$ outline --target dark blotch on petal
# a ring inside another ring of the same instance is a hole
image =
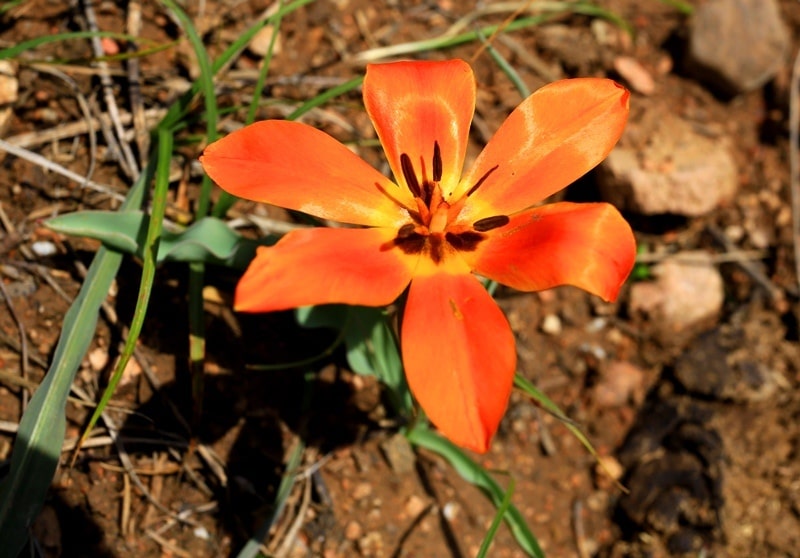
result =
[[[477,221],[473,224],[473,228],[477,231],[484,232],[504,226],[510,222],[510,218],[505,215],[498,215],[496,216],[488,217]]]
[[[446,233],[445,238],[450,245],[455,249],[459,251],[474,251],[479,243],[486,237],[479,232],[471,231],[460,233]]]
[[[429,237],[430,243],[430,249],[429,254],[434,263],[438,264],[442,261],[444,254],[442,243],[442,238],[438,235],[432,235]]]
[[[393,241],[394,245],[407,254],[417,254],[422,252],[426,245],[427,237],[414,231],[414,224],[406,224],[398,231],[398,235]]]
[[[401,227],[398,231],[397,238],[407,238],[414,234],[415,234],[415,230],[416,226],[412,223],[407,223]]]

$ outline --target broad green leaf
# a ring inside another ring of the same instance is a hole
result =
[[[434,452],[445,458],[462,478],[484,491],[496,508],[501,508],[505,499],[505,492],[486,470],[466,455],[463,450],[429,429],[426,425],[418,424],[407,432],[407,438],[412,444]],[[538,558],[545,558],[536,538],[528,527],[523,516],[515,506],[509,505],[504,515],[505,521],[521,548],[530,556]]]
[[[299,325],[310,328],[321,327],[330,328],[343,333],[348,363],[351,369],[358,374],[374,376],[388,388],[393,404],[398,412],[407,415],[412,405],[411,399],[405,380],[401,359],[395,338],[387,321],[386,311],[380,308],[340,305],[321,305],[297,309],[296,314]]]
[[[94,336],[100,305],[105,299],[121,264],[122,254],[102,248],[95,255],[81,290],[65,316],[62,331],[53,356],[52,364],[22,417],[12,453],[10,471],[0,487],[0,558],[16,558],[28,538],[29,528],[41,508],[58,464],[66,428],[65,408],[68,394],[76,372]],[[142,204],[145,183],[152,175],[152,166],[141,177],[130,191],[120,211],[123,212]]]
[[[10,470],[0,485],[0,558],[16,558],[28,537],[29,529],[44,500],[58,463],[65,432],[64,408],[68,391],[78,367],[93,337],[99,308],[107,293],[122,261],[122,254],[103,247],[97,252],[78,296],[66,314],[61,337],[58,342],[48,374],[34,395],[22,419],[12,455]],[[245,47],[258,30],[277,19],[274,15],[256,22],[216,59],[212,67],[213,72],[217,72]],[[157,128],[173,128],[181,125],[194,97],[201,88],[196,81],[192,86],[177,102],[172,104]],[[78,32],[70,35],[57,35],[40,38],[31,43],[23,43],[0,51],[0,59],[12,57],[46,42],[73,38],[99,36],[119,36],[113,33]],[[152,177],[155,156],[138,182],[133,185],[118,215],[141,205],[145,186]],[[314,0],[295,0],[279,10],[284,15]]]
[[[251,261],[258,245],[273,242],[270,238],[257,242],[243,237],[231,229],[222,221],[213,217],[205,217],[179,233],[162,231],[157,256],[157,263],[165,261],[200,262],[222,265],[242,269]],[[55,231],[74,236],[80,236],[99,240],[108,248],[141,257],[150,219],[144,212],[136,211],[121,214],[110,211],[85,211],[62,215],[49,220],[45,224]]]

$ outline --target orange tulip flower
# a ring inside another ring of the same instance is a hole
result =
[[[631,229],[615,208],[605,203],[535,205],[589,171],[607,156],[621,135],[627,119],[629,92],[607,79],[567,79],[540,88],[511,113],[466,174],[462,172],[476,97],[476,83],[470,66],[461,60],[437,62],[401,62],[368,66],[363,86],[364,101],[396,180],[392,182],[329,135],[302,123],[273,120],[254,123],[208,146],[200,160],[209,176],[228,192],[240,197],[285,207],[322,218],[360,226],[356,228],[318,228],[288,232],[275,246],[260,249],[236,288],[235,307],[237,311],[264,312],[328,303],[374,306],[388,305],[408,290],[401,323],[401,352],[409,388],[430,419],[453,443],[484,453],[506,409],[516,368],[515,340],[505,316],[474,273],[524,292],[570,284],[613,301],[634,264],[635,244]]]

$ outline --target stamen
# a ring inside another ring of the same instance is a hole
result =
[[[405,153],[400,155],[401,168],[407,185],[408,185],[409,189],[415,197],[421,197],[421,192],[419,183],[409,156]]]
[[[496,165],[490,169],[477,181],[475,185],[471,187],[467,193],[467,197],[471,196],[483,183],[500,165]]]
[[[426,180],[421,187],[421,196],[426,205],[430,207],[433,194],[435,188],[434,184]]]
[[[472,224],[475,231],[484,232],[504,226],[510,222],[510,217],[503,215],[499,215],[481,219]]]
[[[442,178],[443,170],[443,163],[440,148],[437,140],[434,144],[433,163],[433,178],[434,182],[440,182]]]

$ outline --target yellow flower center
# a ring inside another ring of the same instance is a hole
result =
[[[432,176],[428,177],[422,162],[422,177],[416,173],[410,157],[405,153],[401,154],[400,159],[403,177],[408,188],[414,197],[416,208],[407,208],[412,220],[399,228],[393,243],[407,254],[427,253],[434,263],[438,264],[444,259],[446,254],[459,251],[473,251],[484,238],[487,231],[504,226],[510,221],[509,217],[504,215],[493,216],[481,219],[470,225],[457,223],[457,218],[468,197],[478,189],[483,182],[497,167],[491,169],[460,199],[452,203],[446,202],[440,185],[443,166],[439,143],[435,141],[432,162]]]

